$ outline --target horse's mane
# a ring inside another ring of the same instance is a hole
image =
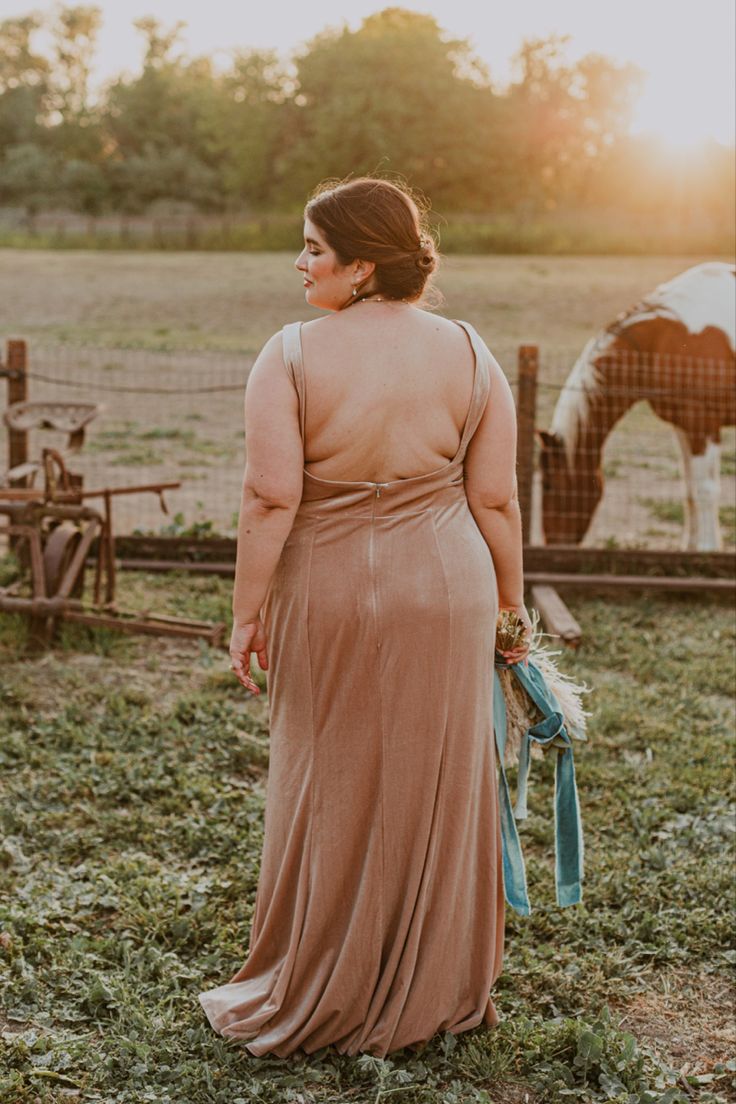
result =
[[[551,431],[563,440],[568,469],[573,469],[575,455],[580,425],[587,420],[590,394],[598,389],[601,379],[595,360],[609,348],[615,340],[615,335],[606,328],[589,340],[584,347],[569,374],[561,391],[553,413]]]

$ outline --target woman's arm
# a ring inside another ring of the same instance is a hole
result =
[[[267,591],[300,502],[302,493],[304,459],[299,424],[298,397],[283,363],[281,331],[268,340],[252,367],[247,382],[244,405],[246,456],[238,529],[236,564],[232,605],[234,626],[241,626],[258,620]]]
[[[499,364],[489,351],[491,366],[491,384],[489,396],[480,422],[469,444],[465,459],[465,490],[470,510],[491,552],[494,563],[501,607],[523,606],[524,601],[521,517],[517,494],[516,461],[517,431],[516,410],[510,386]]]
[[[524,605],[522,546],[522,528],[520,508],[514,487],[514,497],[506,505],[498,507],[486,507],[478,504],[469,506],[477,524],[492,554],[497,579],[500,608],[515,608]]]

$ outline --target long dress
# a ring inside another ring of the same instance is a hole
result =
[[[247,960],[228,982],[198,995],[214,1031],[243,1041],[252,1055],[310,1053],[329,1044],[349,1056],[363,1051],[380,1057],[405,1046],[417,1047],[441,1031],[459,1032],[500,1021],[489,991],[502,969],[505,907],[492,700],[498,594],[493,558],[471,513],[464,490],[464,455],[489,397],[491,352],[470,324],[456,320],[467,331],[476,357],[472,397],[458,451],[453,459],[431,473],[384,482],[323,479],[304,470],[303,496],[261,609],[269,648],[270,761],[266,792],[264,841]],[[304,441],[306,398],[299,321],[283,327],[284,360],[299,397],[301,434]]]

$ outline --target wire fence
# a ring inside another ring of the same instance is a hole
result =
[[[247,212],[214,213],[176,212],[153,214],[133,214],[122,212],[95,215],[66,211],[41,211],[34,213],[19,210],[0,210],[0,235],[11,244],[16,236],[52,247],[77,246],[88,248],[220,249],[225,248],[298,250],[302,231],[301,215],[276,213],[255,215]]]
[[[527,543],[571,543],[589,547],[682,548],[730,549],[736,546],[736,392],[733,363],[703,358],[654,358],[636,353],[599,358],[595,370],[581,371],[579,351],[546,355],[542,349],[531,415],[536,430],[532,463],[532,504]],[[150,493],[114,498],[114,529],[117,534],[235,535],[244,464],[243,395],[252,356],[227,352],[166,352],[104,347],[33,344],[28,349],[28,399],[32,401],[97,403],[102,409],[88,425],[83,449],[69,458],[70,469],[83,475],[85,489],[180,481],[181,487],[163,493],[169,512],[164,514],[157,496]],[[66,450],[67,436],[59,431],[33,429],[28,432],[28,458],[38,458],[43,446]],[[517,348],[493,348],[516,394]],[[1,425],[0,470],[8,454],[8,431]],[[711,444],[701,457],[702,443],[720,436],[720,447]]]
[[[572,544],[650,549],[730,550],[736,545],[736,365],[732,359],[649,353],[621,347],[593,358],[592,351],[570,356],[541,355],[534,416],[536,427],[546,432],[535,444],[530,544]]]
[[[163,513],[158,495],[150,493],[114,497],[114,528],[117,533],[183,531],[234,535],[236,528],[244,463],[243,394],[252,357],[224,352],[162,352],[82,346],[45,346],[34,343],[29,347],[28,401],[51,403],[98,403],[100,412],[86,427],[83,449],[65,459],[70,469],[83,475],[85,489],[181,481],[181,487],[163,492],[168,514]],[[68,436],[57,430],[31,429],[28,434],[28,457],[38,458],[44,446],[66,451]],[[7,457],[7,443],[2,444],[2,455]]]

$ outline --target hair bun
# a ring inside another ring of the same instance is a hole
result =
[[[433,269],[435,265],[435,252],[433,243],[425,239],[421,243],[415,254],[415,264],[420,270],[429,269]]]

